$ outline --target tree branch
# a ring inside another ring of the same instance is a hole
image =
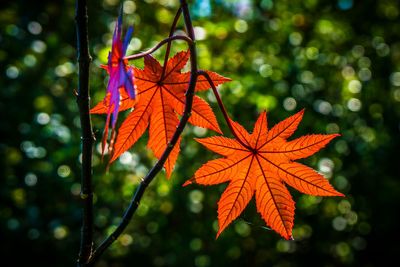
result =
[[[172,43],[170,42],[168,42],[164,59],[162,73],[160,79],[161,80],[163,80],[165,75],[166,68],[169,57],[171,47]],[[180,6],[175,16],[170,30],[169,37],[172,37],[176,28],[176,26],[182,12],[182,8]]]
[[[239,143],[250,150],[254,150],[251,147],[243,142],[236,133],[234,129],[228,114],[222,101],[217,89],[208,73],[202,70],[198,70],[198,75],[204,76],[207,80],[210,85],[217,100],[219,106],[226,122],[230,130]]]
[[[131,60],[138,59],[143,57],[147,55],[152,53],[157,50],[163,45],[167,43],[170,44],[171,41],[176,40],[182,40],[186,41],[189,45],[194,41],[189,37],[181,35],[177,35],[165,39],[159,42],[157,45],[150,49],[146,51],[136,54],[129,56],[124,57],[124,59]]]
[[[187,41],[191,55],[190,59],[191,65],[191,72],[190,79],[185,97],[185,109],[174,134],[168,144],[167,147],[160,158],[157,162],[143,179],[132,198],[129,206],[126,210],[120,223],[111,235],[106,238],[93,253],[89,261],[92,265],[103,253],[120,235],[125,229],[129,223],[133,215],[136,211],[140,203],[142,197],[146,189],[160,171],[172,150],[176,144],[183,130],[186,125],[191,113],[195,88],[197,80],[197,74],[198,70],[197,63],[197,56],[195,44],[195,38],[190,16],[186,1],[187,0],[181,0],[181,6],[184,17],[185,24],[189,38]],[[179,36],[173,36],[162,41],[159,45],[163,42],[168,42]]]
[[[83,204],[83,213],[81,233],[81,239],[80,250],[78,260],[78,266],[85,266],[92,253],[93,243],[93,202],[92,179],[92,158],[94,137],[92,129],[90,114],[89,81],[89,68],[91,61],[91,57],[89,52],[88,35],[88,25],[87,4],[87,0],[77,0],[76,5],[76,14],[75,18],[76,22],[77,40],[77,58],[79,65],[77,103],[79,110],[82,134],[81,138],[82,142],[82,149],[81,192],[80,196]]]

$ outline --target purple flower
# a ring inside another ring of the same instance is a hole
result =
[[[108,108],[106,125],[104,130],[102,144],[103,142],[103,153],[108,135],[109,124],[111,119],[112,132],[109,151],[111,151],[113,140],[115,136],[115,132],[114,132],[118,116],[120,99],[120,90],[124,90],[131,99],[135,99],[135,88],[134,83],[133,68],[128,65],[128,61],[124,59],[128,45],[132,37],[133,28],[129,27],[123,40],[122,39],[122,9],[121,11],[114,30],[112,44],[112,48],[108,56],[108,64],[101,67],[107,70],[110,76],[107,88],[107,93],[104,101],[108,102]]]

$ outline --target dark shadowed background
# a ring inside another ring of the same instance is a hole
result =
[[[189,125],[185,131],[177,165],[170,181],[161,173],[146,192],[142,204],[127,229],[96,266],[315,266],[380,266],[382,258],[394,260],[399,252],[400,166],[399,154],[400,148],[400,6],[397,0],[364,1],[342,0],[329,1],[317,0],[192,0],[191,7],[197,37],[200,68],[213,70],[234,80],[220,87],[223,99],[231,115],[250,130],[260,111],[267,109],[270,126],[305,107],[305,116],[294,138],[309,133],[342,133],[327,148],[303,162],[323,173],[338,190],[346,194],[346,198],[325,198],[306,196],[291,189],[296,205],[294,241],[286,241],[265,226],[253,204],[216,241],[218,199],[225,186],[202,187],[194,185],[184,188],[180,185],[193,175],[194,171],[215,155],[195,142],[193,138],[215,134]],[[1,266],[74,266],[78,251],[81,213],[79,200],[80,184],[79,170],[80,134],[78,113],[73,92],[77,85],[77,74],[74,19],[74,1],[16,1],[2,1],[0,12],[0,251],[2,262],[12,262]],[[146,147],[147,133],[129,152],[124,154],[107,172],[100,158],[98,140],[94,160],[95,218],[95,235],[97,244],[118,222],[137,184],[156,160]],[[124,1],[125,25],[134,24],[135,32],[128,53],[134,53],[152,46],[167,36],[179,0]],[[100,101],[105,95],[106,74],[98,65],[105,63],[120,2],[116,0],[89,1],[89,20],[90,48],[93,59],[91,70],[91,89],[92,103]],[[97,140],[101,139],[105,116],[93,115],[93,121]],[[222,128],[226,132],[227,128],[211,94],[203,95],[214,108]],[[185,48],[184,43],[176,43],[173,50],[178,51]],[[164,49],[154,54],[162,60]],[[135,61],[136,66],[143,66],[143,61]]]

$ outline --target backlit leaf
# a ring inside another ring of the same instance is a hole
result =
[[[225,137],[213,137],[196,140],[209,149],[226,157],[206,162],[184,186],[193,183],[204,185],[211,185],[229,182],[218,203],[218,215],[219,229],[217,233],[217,238],[227,226],[240,215],[251,199],[255,195],[257,209],[268,226],[286,239],[292,239],[292,232],[294,221],[295,204],[285,185],[286,184],[304,193],[319,196],[344,196],[330,185],[327,179],[312,169],[293,160],[307,157],[317,152],[338,135],[310,135],[298,138],[292,141],[285,140],[293,134],[301,120],[304,110],[284,120],[268,130],[266,112],[261,113],[255,125],[251,135],[238,123],[231,121],[235,133],[240,142],[236,139],[232,139]]]

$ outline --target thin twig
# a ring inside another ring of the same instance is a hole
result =
[[[220,108],[226,122],[230,130],[239,143],[250,150],[254,150],[250,146],[241,140],[235,131],[228,114],[222,101],[217,89],[208,73],[202,70],[198,70],[198,75],[204,76],[207,80],[210,85],[215,96],[217,100],[217,102]]]
[[[191,113],[195,88],[197,80],[197,56],[195,44],[195,38],[190,16],[186,1],[185,0],[181,0],[181,6],[184,17],[185,24],[189,38],[188,44],[191,55],[190,59],[191,65],[191,73],[187,91],[185,97],[185,109],[174,134],[168,144],[161,157],[148,173],[143,179],[132,198],[129,206],[126,210],[120,223],[117,227],[99,246],[93,253],[89,261],[92,265],[103,253],[120,235],[128,225],[133,215],[136,211],[140,203],[142,197],[147,187],[161,170],[164,164],[177,142],[182,133],[183,130],[186,125]],[[167,42],[174,37],[163,40]]]
[[[173,42],[168,42],[164,59],[162,73],[160,78],[161,82],[164,78],[167,64],[169,56],[172,43]],[[180,6],[175,16],[170,30],[169,37],[172,37],[175,31],[177,23],[179,19],[182,12],[182,10]]]
[[[76,14],[75,18],[76,22],[77,38],[77,57],[79,64],[79,76],[77,97],[76,101],[79,108],[82,136],[82,159],[81,182],[81,192],[80,196],[83,204],[83,213],[81,233],[81,239],[80,250],[78,260],[78,266],[85,266],[92,253],[93,243],[93,202],[92,179],[92,158],[94,137],[92,129],[90,114],[89,83],[89,69],[91,58],[89,51],[88,36],[88,25],[87,4],[87,0],[77,0],[76,5]]]
[[[141,58],[146,56],[147,55],[152,53],[157,50],[162,46],[167,43],[169,44],[171,41],[176,40],[183,40],[187,42],[189,44],[191,44],[193,41],[190,37],[181,35],[177,35],[165,39],[161,41],[155,46],[152,48],[146,51],[136,54],[124,57],[124,59],[131,60],[133,60]]]

